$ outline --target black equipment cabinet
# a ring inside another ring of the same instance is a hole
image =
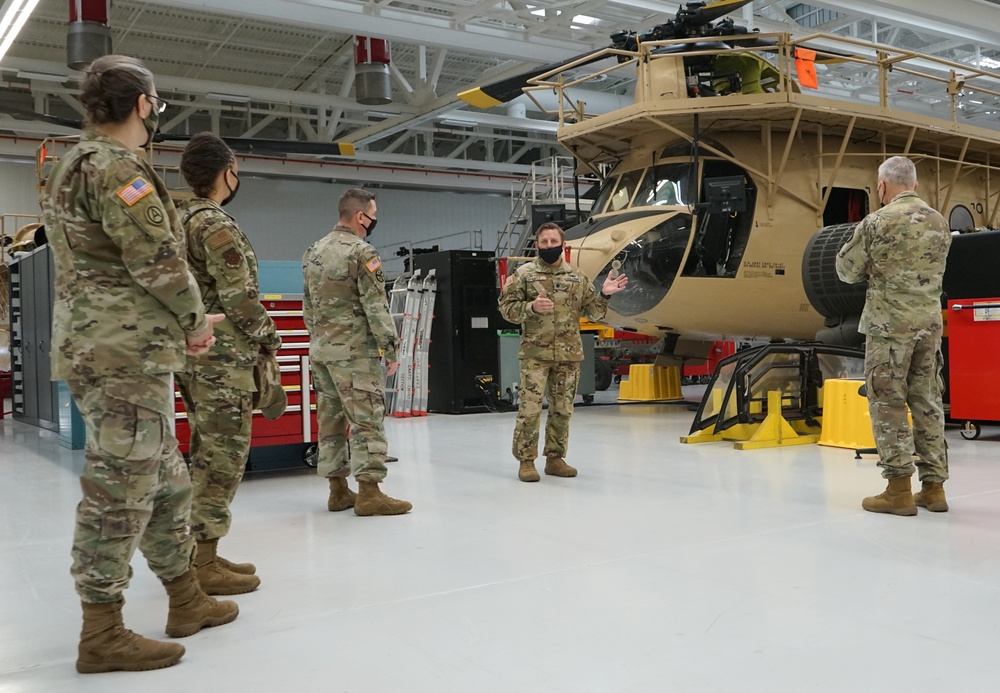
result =
[[[458,414],[485,411],[484,394],[475,382],[478,375],[491,375],[495,383],[499,375],[497,330],[500,319],[497,303],[498,295],[496,268],[492,253],[473,250],[453,250],[415,255],[414,267],[425,275],[430,270],[436,271],[437,291],[428,360],[428,411]]]
[[[12,414],[15,419],[51,430],[59,430],[57,385],[51,379],[51,364],[50,359],[52,310],[54,295],[54,266],[50,246],[43,246],[19,257],[9,266],[10,286],[10,316],[12,387]]]

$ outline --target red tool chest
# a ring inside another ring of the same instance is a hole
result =
[[[1000,385],[1000,298],[956,299],[948,302],[948,342],[950,418],[964,423],[962,436],[970,439],[979,437],[981,423],[1000,422],[1000,399],[996,396]]]
[[[282,384],[288,399],[288,406],[284,414],[276,420],[268,420],[258,411],[254,411],[251,448],[294,444],[313,443],[317,438],[316,401],[315,392],[312,387],[309,363],[309,336],[302,317],[302,294],[263,294],[260,300],[274,321],[282,341],[282,346],[276,356],[280,367]],[[175,389],[175,427],[180,449],[184,454],[189,451],[190,430],[180,393]]]

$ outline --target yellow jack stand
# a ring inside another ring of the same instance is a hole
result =
[[[819,439],[819,434],[799,434],[782,415],[782,399],[780,391],[769,391],[768,396],[768,412],[763,422],[761,422],[749,439],[744,439],[733,443],[733,447],[738,450],[758,449],[773,447],[809,444],[816,443]]]

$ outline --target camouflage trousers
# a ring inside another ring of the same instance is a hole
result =
[[[534,461],[538,453],[538,443],[543,394],[548,391],[549,408],[546,423],[544,452],[545,458],[564,458],[567,454],[570,421],[580,373],[580,363],[568,361],[549,361],[521,358],[519,405],[513,440],[512,453],[520,461]]]
[[[313,382],[317,392],[317,407],[319,438],[318,474],[322,477],[346,477],[351,474],[359,481],[380,483],[386,475],[385,464],[387,445],[384,429],[384,376],[378,359],[359,359],[351,361],[325,362],[312,361]],[[348,456],[348,428],[350,432],[350,455]]]
[[[914,469],[912,457],[914,451],[919,458],[916,463],[920,481],[943,482],[949,478],[947,454],[944,436],[943,386],[940,330],[901,339],[867,336],[865,369],[869,406],[874,436],[884,477],[889,478],[913,475]],[[912,431],[907,419],[907,404],[913,421]]]
[[[77,377],[66,381],[86,425],[85,463],[80,479],[83,497],[77,508],[71,572],[82,601],[90,603],[116,602],[132,577],[131,559],[138,546],[152,571],[162,580],[177,578],[190,568],[195,546],[188,525],[191,506],[191,484],[188,471],[170,429],[168,416],[173,417],[173,404],[168,375],[156,376],[132,375],[125,377]]]
[[[191,432],[189,454],[193,494],[191,517],[191,530],[199,541],[218,539],[228,535],[232,520],[230,507],[244,473],[251,443],[252,415],[252,392],[229,386],[222,373],[213,373],[211,368],[189,368],[185,372],[176,374],[176,380],[184,401]]]

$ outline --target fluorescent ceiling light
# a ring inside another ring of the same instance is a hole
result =
[[[16,73],[18,78],[62,83],[67,81],[71,78],[65,75],[61,75],[29,71],[20,70]]]
[[[216,99],[222,101],[227,101],[239,103],[249,103],[252,99],[248,96],[211,92],[205,95],[209,98]]]
[[[3,58],[39,1],[40,0],[7,0],[0,10],[3,14],[0,24],[0,59]]]
[[[981,57],[978,62],[978,66],[983,68],[994,69],[1000,68],[1000,61],[989,57]]]

